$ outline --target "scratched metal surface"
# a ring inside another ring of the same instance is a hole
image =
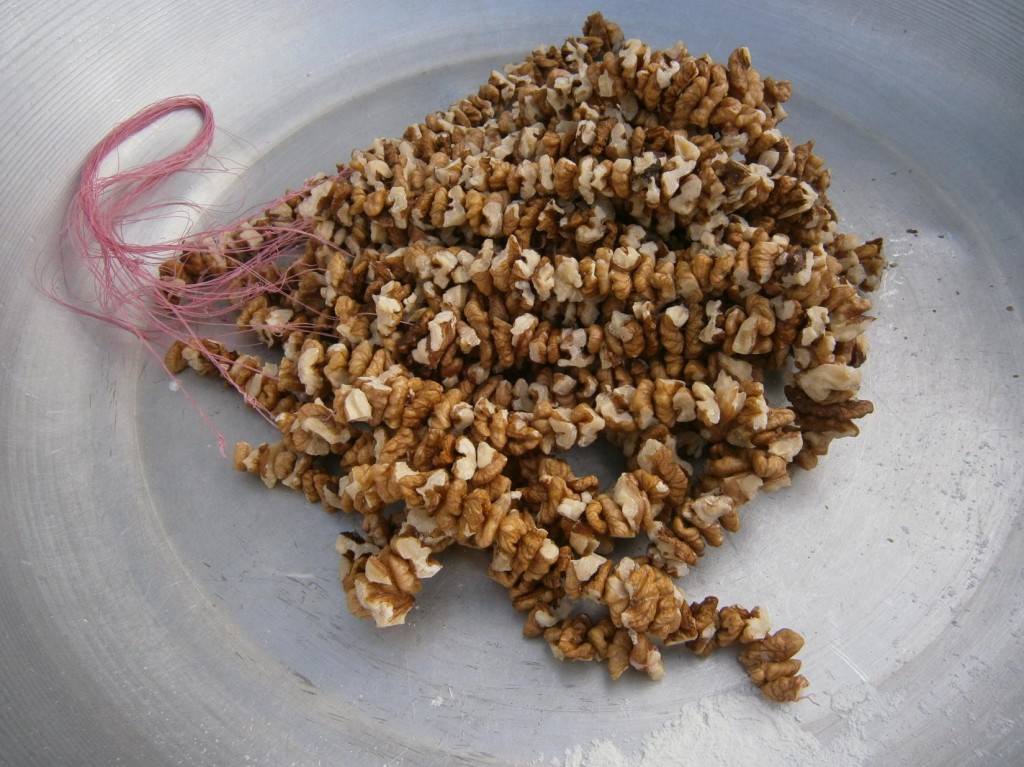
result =
[[[751,722],[794,715],[758,701],[733,661],[669,656],[663,683],[627,677],[612,686],[598,668],[551,662],[544,644],[520,639],[518,620],[476,556],[449,557],[405,627],[380,634],[345,612],[332,545],[340,522],[284,492],[271,493],[231,471],[205,425],[129,338],[57,308],[32,287],[36,260],[56,258],[62,212],[86,151],[115,123],[156,98],[192,91],[210,100],[224,129],[216,151],[247,170],[192,181],[187,191],[201,202],[264,200],[474,88],[491,68],[576,31],[589,6],[534,1],[500,8],[463,2],[395,11],[396,4],[217,2],[188,5],[41,2],[8,5],[0,41],[5,110],[0,162],[5,214],[0,273],[0,763],[14,765],[546,764],[596,737],[610,738],[627,754],[689,702],[749,692]],[[1024,271],[1021,216],[1022,12],[1012,3],[930,3],[614,3],[603,8],[631,34],[661,45],[680,39],[719,58],[745,43],[761,72],[794,81],[788,133],[814,139],[834,174],[833,198],[849,229],[886,238],[893,265],[878,299],[865,390],[877,405],[860,438],[839,443],[818,469],[747,511],[743,529],[682,582],[690,595],[770,605],[775,621],[806,633],[805,667],[815,698],[798,704],[794,721],[825,744],[856,724],[853,755],[878,764],[1019,764],[1024,762],[1024,562],[1022,430]],[[193,391],[228,438],[268,438],[266,427],[219,389],[192,383]],[[125,163],[169,149],[192,127],[185,119],[123,148]],[[885,701],[890,715],[858,718],[844,700]]]

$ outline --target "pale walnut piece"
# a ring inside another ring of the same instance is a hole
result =
[[[232,463],[270,488],[283,485],[351,519],[360,531],[339,536],[340,578],[351,611],[383,627],[404,623],[425,580],[439,573],[439,554],[456,545],[488,551],[488,575],[507,589],[512,608],[524,614],[523,635],[544,638],[556,658],[605,662],[613,679],[633,668],[656,680],[665,673],[665,651],[680,644],[700,656],[733,646],[755,685],[772,701],[797,701],[807,684],[795,657],[804,640],[788,628],[773,634],[766,610],[688,601],[676,580],[741,526],[740,512],[760,494],[788,487],[794,467],[812,468],[836,438],[854,435],[873,404],[859,397],[872,304],[863,292],[878,288],[885,265],[881,242],[842,232],[828,194],[831,176],[809,142],[798,145],[780,130],[790,83],[760,76],[746,48],[737,48],[723,64],[677,45],[657,51],[596,13],[586,20],[582,33],[492,73],[476,92],[410,126],[398,137],[376,139],[330,176],[319,175],[263,215],[160,266],[165,279],[183,284],[230,272],[240,290],[235,327],[278,353],[274,362],[201,338],[171,346],[164,361],[169,371],[220,375],[276,425],[277,441],[236,444]],[[626,468],[609,482],[574,470],[573,450],[598,443],[620,449]],[[275,244],[275,225],[308,237],[289,264],[284,247],[271,265],[248,268],[252,253]]]

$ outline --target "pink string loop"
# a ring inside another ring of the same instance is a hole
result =
[[[80,181],[67,210],[65,229],[71,253],[92,274],[95,293],[90,299],[73,298],[65,276],[62,291],[55,280],[47,292],[57,302],[81,314],[102,320],[135,335],[173,378],[155,344],[155,336],[192,343],[230,384],[227,366],[230,362],[209,351],[194,327],[199,323],[214,323],[231,309],[233,275],[228,273],[189,285],[170,285],[158,275],[159,263],[180,253],[186,247],[183,241],[138,244],[125,241],[122,226],[127,222],[162,205],[140,209],[140,200],[178,172],[203,169],[199,163],[208,156],[216,130],[211,106],[198,96],[184,95],[165,99],[148,106],[115,127],[89,152],[82,169]],[[198,111],[202,121],[199,129],[187,144],[163,158],[101,176],[102,163],[126,141],[169,115],[184,110]],[[268,232],[268,244],[250,261],[251,265],[281,255],[282,250],[299,242],[303,233],[299,227]],[[184,386],[179,387],[216,435],[222,456],[225,452],[224,438]],[[192,236],[193,241],[237,228],[237,222],[222,229]],[[275,288],[264,284],[253,288],[253,293]],[[188,250],[204,250],[203,246],[189,244]],[[178,203],[197,208],[196,203]],[[269,421],[270,415],[257,407]]]
[[[150,188],[171,174],[185,168],[198,159],[206,155],[213,141],[215,126],[213,111],[209,104],[197,96],[183,95],[168,98],[152,104],[113,128],[101,142],[89,153],[83,167],[83,178],[93,180],[98,179],[100,166],[103,160],[129,138],[146,129],[173,112],[190,109],[199,112],[203,122],[200,129],[188,144],[167,157],[118,173],[105,180],[107,184],[139,179],[147,183],[145,188]]]
[[[215,130],[212,108],[198,96],[170,97],[147,107],[113,128],[86,157],[79,185],[67,210],[66,229],[71,253],[91,273],[96,294],[88,300],[64,298],[56,283],[48,292],[53,299],[79,313],[107,322],[135,335],[174,378],[154,343],[156,335],[187,343],[205,357],[221,376],[270,422],[273,417],[247,395],[228,373],[232,360],[211,349],[206,339],[238,334],[230,316],[253,297],[283,290],[288,273],[262,268],[312,240],[324,246],[337,247],[312,231],[312,221],[245,223],[245,219],[177,241],[140,244],[124,241],[123,225],[155,209],[172,204],[201,209],[199,205],[187,201],[142,207],[142,199],[178,171],[208,170],[198,163],[209,155]],[[105,159],[128,139],[179,110],[195,110],[201,117],[201,127],[188,143],[166,157],[103,176],[100,169]],[[158,265],[184,252],[191,254],[210,254],[227,267],[189,281],[160,276]],[[223,235],[235,235],[243,224],[262,238],[259,245],[226,262],[218,244]],[[314,178],[302,189],[261,206],[265,211],[298,198],[320,180]],[[223,438],[188,392],[181,389],[214,431],[224,453]],[[65,278],[63,295],[71,295]],[[204,338],[196,333],[202,325]]]
[[[176,96],[152,104],[116,126],[89,153],[83,165],[79,186],[69,205],[66,228],[74,254],[81,258],[96,280],[98,312],[72,307],[86,314],[112,323],[141,337],[154,331],[150,309],[142,305],[158,287],[158,279],[142,260],[146,257],[170,257],[181,243],[134,244],[123,240],[122,226],[129,216],[136,213],[139,200],[174,174],[187,169],[208,154],[215,132],[213,112],[209,104],[197,96]],[[102,176],[101,167],[105,159],[131,137],[152,126],[168,115],[181,110],[199,111],[202,121],[199,131],[185,146],[163,158]]]

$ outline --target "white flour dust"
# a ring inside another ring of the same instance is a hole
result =
[[[757,764],[761,767],[859,767],[867,763],[873,752],[873,746],[866,734],[867,725],[894,713],[900,701],[895,696],[883,700],[871,685],[858,685],[832,696],[828,704],[838,719],[821,739],[801,727],[799,713],[791,708],[770,705],[752,695],[729,694],[688,704],[681,709],[679,717],[645,736],[638,751],[624,751],[608,740],[594,741],[587,747],[581,745],[567,751],[564,760],[552,760],[553,767],[731,767],[738,764]]]

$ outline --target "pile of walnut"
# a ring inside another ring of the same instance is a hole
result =
[[[804,641],[788,628],[773,634],[765,611],[688,602],[675,579],[739,525],[738,509],[758,495],[790,484],[790,464],[811,469],[835,437],[856,435],[854,420],[872,411],[870,402],[857,400],[870,303],[860,292],[876,288],[883,265],[881,243],[839,233],[826,193],[830,177],[809,143],[796,147],[778,130],[790,85],[759,76],[742,47],[724,65],[690,55],[682,44],[657,52],[595,14],[577,36],[493,74],[477,93],[407,129],[401,139],[379,139],[331,177],[323,177],[206,250],[187,253],[163,265],[164,278],[192,282],[236,268],[239,282],[284,285],[241,306],[237,326],[284,350],[278,363],[231,351],[214,340],[175,345],[166,356],[171,370],[213,371],[217,362],[253,405],[274,417],[282,438],[276,444],[236,445],[235,466],[337,510],[360,515],[364,535],[340,535],[341,576],[351,611],[384,627],[403,622],[423,581],[442,567],[433,555],[454,544],[491,550],[490,576],[507,588],[515,609],[526,613],[524,634],[544,637],[557,658],[606,661],[614,678],[631,665],[658,679],[663,673],[662,648],[681,643],[699,655],[737,643],[751,678],[774,701],[796,700],[807,683],[793,657]],[[305,253],[290,264],[247,271],[237,268],[268,242],[267,225],[302,226],[311,235]],[[574,473],[564,454],[601,439],[620,447],[629,469],[610,484]],[[763,383],[769,370],[786,376],[788,408],[768,403]],[[643,556],[613,556],[616,541],[642,536],[648,541]],[[587,601],[600,615],[579,611]]]

